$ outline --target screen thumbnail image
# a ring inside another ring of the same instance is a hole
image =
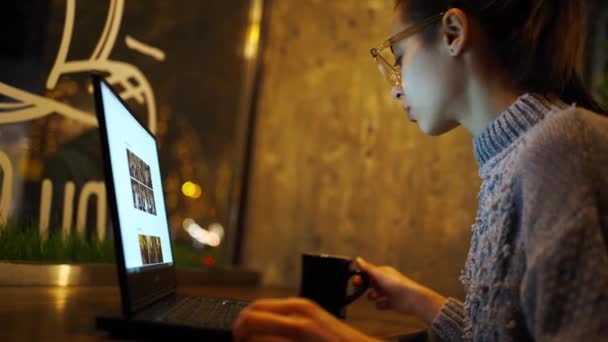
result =
[[[131,185],[133,200],[133,204],[134,208],[135,208],[153,215],[156,215],[156,210],[154,194],[153,190],[140,183],[134,179],[131,179]]]
[[[139,234],[139,244],[142,261],[142,264],[145,265],[163,263],[162,248],[160,240],[160,237]]]
[[[130,150],[126,148],[130,176],[151,189],[153,188],[151,178],[151,171],[150,166]]]

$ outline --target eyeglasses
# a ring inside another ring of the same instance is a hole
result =
[[[396,61],[393,51],[393,45],[413,35],[422,31],[442,18],[444,13],[439,13],[428,18],[410,27],[386,40],[376,47],[370,50],[371,54],[384,78],[390,83],[392,87],[401,87],[401,70],[400,61]]]

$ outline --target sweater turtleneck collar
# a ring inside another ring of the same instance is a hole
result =
[[[473,144],[475,158],[481,167],[489,160],[507,148],[523,134],[545,117],[547,113],[556,110],[563,109],[567,107],[565,103],[554,96],[544,96],[536,94],[524,94],[517,99],[509,108],[502,113],[491,123],[478,134],[474,138]]]

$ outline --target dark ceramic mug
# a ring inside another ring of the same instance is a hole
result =
[[[302,256],[302,267],[300,289],[300,296],[310,299],[314,301],[326,310],[335,316],[342,319],[346,318],[346,306],[353,302],[366,292],[369,286],[369,278],[366,273],[351,269],[352,259],[347,257],[322,254],[304,253]],[[347,293],[350,278],[358,274],[362,280],[362,284],[358,286],[352,295]]]

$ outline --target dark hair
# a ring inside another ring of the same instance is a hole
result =
[[[588,0],[399,0],[395,0],[395,7],[402,10],[407,20],[416,22],[435,14],[445,11],[450,8],[458,8],[478,20],[485,35],[490,54],[495,58],[499,65],[515,77],[516,85],[525,91],[543,94],[555,94],[567,103],[575,103],[580,106],[605,115],[605,109],[595,101],[586,87],[583,78],[583,67],[587,28]],[[424,33],[425,39],[429,40],[436,36],[438,25]]]

